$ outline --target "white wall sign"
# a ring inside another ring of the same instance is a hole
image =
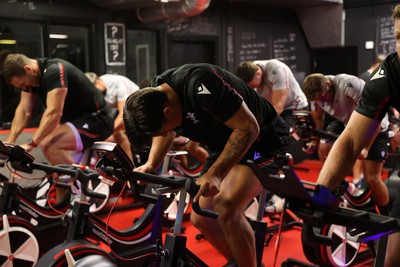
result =
[[[106,65],[113,66],[118,66],[125,65],[126,61],[125,50],[125,25],[118,23],[105,23],[105,29],[104,27],[105,37],[105,47],[106,61]]]

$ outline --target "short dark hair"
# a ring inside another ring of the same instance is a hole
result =
[[[253,80],[254,76],[258,70],[258,65],[250,61],[245,61],[240,64],[236,72],[236,75],[240,78],[247,83]]]
[[[315,73],[307,76],[304,81],[303,86],[303,91],[306,96],[308,100],[313,101],[317,98],[317,94],[322,93],[324,85],[327,80],[327,79],[324,74],[319,73]]]
[[[3,64],[3,72],[4,78],[7,83],[11,83],[12,78],[15,77],[20,77],[24,75],[25,71],[24,66],[28,64],[30,59],[26,56],[22,54],[10,54],[6,56],[6,57]]]
[[[127,135],[130,142],[136,149],[141,149],[145,146],[150,144],[152,138],[161,128],[164,121],[164,107],[167,101],[167,95],[162,91],[154,87],[147,87],[136,91],[129,96],[126,100],[123,114],[123,118]]]

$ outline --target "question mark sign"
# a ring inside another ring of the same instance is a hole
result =
[[[119,54],[117,50],[113,50],[112,53],[113,51],[113,59],[115,62]]]
[[[112,38],[115,38],[115,34],[119,31],[118,30],[117,26],[112,26],[111,28]]]

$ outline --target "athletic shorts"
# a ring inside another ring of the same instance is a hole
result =
[[[276,149],[266,154],[261,155],[255,151],[250,149],[246,155],[240,160],[238,164],[241,165],[250,166],[250,164],[256,164],[268,174],[276,174],[281,170],[283,166],[287,165],[287,160],[285,156],[287,150],[285,146]],[[209,155],[203,168],[201,174],[204,174],[217,159],[221,152],[210,151]],[[265,181],[260,177],[257,176],[261,183],[265,186],[267,185],[267,181]],[[254,163],[247,162],[253,159]]]
[[[388,150],[389,146],[389,140],[388,131],[384,131],[379,133],[369,149],[368,154],[366,160],[369,160],[379,162],[383,162],[387,157]],[[326,127],[325,131],[332,132],[337,134],[341,134],[344,129],[344,124],[338,120],[334,120]]]
[[[114,123],[113,119],[108,111],[108,107],[96,112],[84,114],[77,119],[67,122],[72,124],[76,129],[78,133],[74,133],[79,135],[81,139],[83,147],[80,149],[77,146],[77,150],[81,150],[88,148],[92,146],[94,142],[98,141],[102,141],[106,139],[113,133],[114,127]]]

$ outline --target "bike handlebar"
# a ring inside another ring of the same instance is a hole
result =
[[[82,166],[77,166],[64,164],[56,165],[52,165],[41,163],[34,163],[34,157],[27,152],[22,148],[18,146],[12,145],[6,145],[0,141],[0,156],[3,160],[7,160],[15,170],[27,173],[32,173],[33,170],[40,170],[44,171],[47,175],[54,173],[62,174],[66,174],[76,178],[81,182],[82,188],[82,192],[87,196],[100,199],[105,199],[107,196],[103,194],[92,191],[88,187],[89,180],[96,178],[100,175],[95,171]]]
[[[214,219],[218,218],[218,216],[219,214],[215,211],[207,209],[204,209],[200,207],[199,202],[193,202],[192,200],[192,209],[198,214],[207,217],[214,218]],[[196,184],[194,179],[187,179],[185,183],[185,188],[188,193],[193,197],[195,196],[200,188],[200,186]]]
[[[196,184],[194,179],[169,175],[158,175],[132,171],[131,177],[135,182],[138,180],[165,186],[167,186],[173,189],[176,188],[185,188],[186,190],[192,198],[196,195],[200,187]],[[198,202],[192,202],[192,207],[193,211],[200,215],[214,219],[218,217],[218,213],[212,210],[205,209],[201,208]],[[143,194],[139,194],[143,197],[147,198],[147,196],[143,196]]]
[[[333,141],[335,141],[339,136],[338,134],[326,132],[326,131],[316,129],[316,126],[314,121],[311,115],[310,111],[301,110],[297,110],[293,112],[293,115],[296,122],[294,128],[294,132],[298,133],[299,137],[300,135],[302,139],[307,139],[309,138],[313,135],[326,139]]]
[[[126,154],[117,144],[106,142],[95,142],[92,148],[101,158],[96,165],[96,169],[105,177],[111,180],[119,180],[130,181],[133,186],[139,181],[143,181],[173,188],[183,188],[187,185],[186,189],[193,198],[199,190],[195,188],[196,185],[192,178],[168,175],[158,175],[134,171],[134,166]],[[217,212],[209,210],[205,210],[199,207],[198,204],[192,202],[193,210],[200,215],[201,215],[213,218],[219,217]],[[155,201],[154,197],[138,193],[140,196],[151,201]],[[193,185],[189,181],[193,181]]]

